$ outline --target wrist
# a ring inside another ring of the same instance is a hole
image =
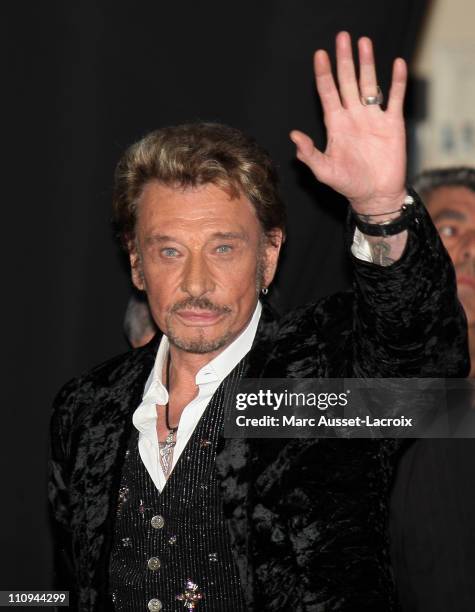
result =
[[[375,196],[374,198],[363,200],[349,200],[350,205],[354,213],[360,215],[370,217],[375,217],[380,220],[367,221],[373,223],[379,223],[384,220],[383,215],[387,215],[387,220],[392,220],[400,214],[400,210],[404,202],[408,195],[408,190],[405,188],[394,195],[386,196]]]
[[[357,228],[364,234],[368,236],[388,237],[401,233],[411,225],[414,215],[414,205],[415,201],[414,196],[406,193],[407,194],[403,200],[399,200],[397,208],[383,212],[368,214],[363,214],[352,209],[353,218]]]

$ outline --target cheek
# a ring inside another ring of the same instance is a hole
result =
[[[457,263],[458,255],[460,250],[459,245],[459,240],[456,238],[446,237],[442,237],[442,241],[450,257],[454,263]]]
[[[162,290],[173,287],[180,283],[181,274],[179,265],[173,265],[165,263],[150,255],[143,257],[142,269],[144,280],[147,286],[155,291]]]
[[[469,326],[475,324],[475,291],[473,288],[461,285],[460,285],[458,289],[458,296],[461,302],[466,314]]]
[[[252,260],[243,265],[239,266],[237,265],[233,266],[222,275],[219,284],[225,289],[237,295],[245,296],[251,293],[255,292],[257,273],[258,275],[258,268],[256,260]]]
[[[153,267],[144,266],[143,272],[144,286],[150,304],[156,315],[167,310],[177,295],[176,282],[171,275],[166,273],[162,270],[158,270]]]

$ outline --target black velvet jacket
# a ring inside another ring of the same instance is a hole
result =
[[[383,612],[395,609],[394,587],[389,563],[387,521],[389,491],[399,443],[391,440],[355,440],[333,439],[305,440],[223,440],[215,461],[222,485],[224,510],[249,610],[308,612],[352,611]],[[254,343],[246,359],[245,377],[463,377],[469,369],[465,316],[456,297],[455,275],[449,259],[423,206],[419,202],[406,249],[401,259],[388,268],[354,259],[354,289],[292,312],[278,323],[265,307]],[[70,588],[76,601],[72,608],[84,611],[108,610],[110,606],[107,593],[108,564],[121,468],[134,410],[140,403],[144,385],[152,367],[160,338],[156,337],[149,345],[111,360],[65,385],[56,399],[53,412],[50,499],[53,511],[58,553],[59,587]],[[205,600],[199,606],[206,611]]]

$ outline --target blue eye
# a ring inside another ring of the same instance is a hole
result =
[[[219,253],[227,253],[231,251],[232,249],[233,248],[229,245],[221,245],[215,249]]]
[[[170,248],[165,248],[162,250],[162,254],[166,257],[175,257],[178,255],[178,251],[174,248],[168,247]]]

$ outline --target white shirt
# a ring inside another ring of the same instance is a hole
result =
[[[179,421],[176,437],[176,444],[173,450],[173,458],[172,471],[176,464],[215,391],[226,377],[249,351],[253,343],[262,309],[260,302],[258,302],[250,322],[237,338],[218,355],[198,371],[195,378],[195,382],[199,390],[197,396],[184,408]],[[157,352],[154,366],[145,386],[142,402],[133,414],[133,424],[139,432],[138,448],[141,459],[156,487],[161,493],[166,481],[159,458],[159,447],[156,429],[157,419],[156,404],[165,405],[168,401],[168,393],[162,382],[163,367],[168,354],[169,344],[167,336],[163,335]]]
[[[362,234],[358,228],[355,228],[355,231],[351,248],[353,255],[361,260],[373,263],[374,261],[373,259],[370,245],[364,234]]]

